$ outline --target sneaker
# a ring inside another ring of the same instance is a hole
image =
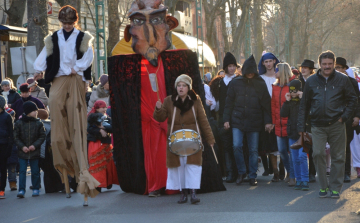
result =
[[[26,191],[22,190],[18,192],[17,197],[22,198],[24,198],[25,192]]]
[[[309,183],[306,181],[305,181],[301,183],[303,184],[302,185],[301,190],[304,191],[308,191],[309,189]]]
[[[328,193],[329,188],[328,190],[328,188],[324,189],[320,189],[319,193],[319,197],[322,198],[326,198]]]
[[[302,181],[297,181],[295,186],[294,187],[295,190],[301,190],[302,188]]]
[[[339,199],[340,197],[339,192],[335,191],[331,191],[331,198],[335,199]]]
[[[32,197],[40,196],[39,195],[40,191],[39,190],[35,190],[34,188],[32,195]]]
[[[5,199],[5,192],[4,191],[0,191],[0,199]]]

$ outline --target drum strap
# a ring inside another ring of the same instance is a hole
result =
[[[200,133],[198,124],[195,112],[194,106],[192,106],[192,110],[194,115],[195,120],[198,133],[200,137],[200,141],[202,142],[202,141]],[[173,132],[173,128],[174,122],[176,111],[176,106],[174,106],[174,109],[173,114],[171,127],[170,134],[174,133]],[[177,96],[176,99],[177,100],[179,96]],[[189,97],[191,100],[190,96]]]

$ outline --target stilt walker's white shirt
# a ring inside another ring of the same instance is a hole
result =
[[[58,72],[55,77],[59,77],[65,75],[71,75],[71,67],[78,73],[78,75],[82,76],[83,81],[87,81],[86,80],[83,73],[92,63],[94,55],[93,56],[93,51],[91,45],[91,41],[89,46],[87,51],[86,51],[81,59],[77,60],[77,56],[75,46],[76,48],[76,39],[80,31],[75,28],[66,41],[63,33],[63,29],[60,29],[57,33],[58,37],[58,41],[60,53],[60,67]],[[45,46],[37,58],[34,63],[34,68],[37,73],[45,71],[47,67],[46,61],[47,55],[46,48]]]

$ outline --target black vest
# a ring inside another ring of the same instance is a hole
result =
[[[60,52],[58,42],[58,37],[57,32],[59,31],[57,31],[53,33],[52,37],[53,49],[53,53],[46,58],[47,66],[45,73],[45,83],[47,84],[51,83],[57,74],[60,68]],[[85,33],[81,31],[80,31],[77,37],[76,42],[76,48],[77,60],[81,59],[83,57],[83,53],[80,50],[80,46],[83,39]],[[86,80],[91,80],[91,69],[92,65],[91,65],[83,72]]]

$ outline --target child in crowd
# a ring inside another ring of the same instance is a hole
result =
[[[5,190],[7,174],[6,172],[7,168],[7,160],[11,153],[11,151],[13,143],[13,120],[11,116],[6,112],[5,108],[7,103],[5,97],[4,97],[0,95],[0,175],[1,173],[0,180],[0,199],[4,199],[5,197]]]
[[[20,168],[19,179],[19,191],[17,197],[24,198],[25,193],[26,189],[26,173],[28,161],[30,163],[31,171],[31,180],[33,188],[32,197],[39,196],[40,178],[40,172],[39,165],[40,151],[41,145],[44,141],[46,136],[44,126],[42,122],[37,118],[37,114],[38,108],[35,103],[31,101],[28,101],[23,104],[23,110],[24,112],[21,118],[15,123],[14,136],[15,143],[18,148],[18,152]]]
[[[107,107],[105,101],[99,100],[94,103],[94,106],[88,115],[88,126],[87,130],[88,149],[89,171],[96,180],[100,182],[98,189],[104,188],[111,189],[113,184],[119,185],[118,180],[116,168],[113,159],[112,151],[113,147],[111,144],[111,137],[109,133],[112,133],[112,127],[111,118],[107,117],[106,113]]]
[[[294,144],[299,138],[297,127],[297,122],[299,110],[300,102],[303,92],[300,91],[301,87],[301,82],[297,79],[293,79],[289,84],[289,93],[286,93],[285,97],[286,99],[281,109],[281,114],[280,112],[281,117],[288,117],[287,131],[289,140],[289,145]],[[309,173],[307,159],[307,154],[303,150],[303,148],[296,150],[291,148],[291,155],[295,172],[296,184],[294,188],[295,190],[299,190],[308,191],[309,189]]]

